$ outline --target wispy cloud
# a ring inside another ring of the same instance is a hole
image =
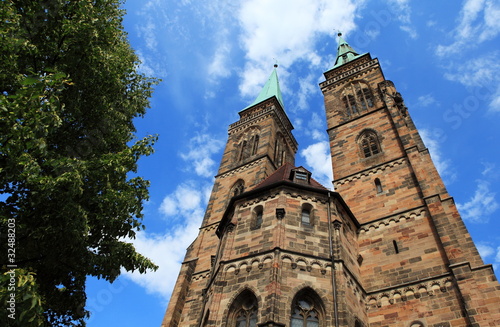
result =
[[[460,212],[462,217],[466,220],[477,223],[487,223],[491,215],[500,208],[500,203],[497,201],[495,192],[491,191],[491,181],[498,179],[498,174],[494,164],[490,163],[483,163],[484,168],[481,174],[483,178],[476,181],[476,189],[473,196],[465,203],[457,203],[457,207]]]
[[[465,86],[469,87],[471,91],[467,98],[472,96],[476,102],[485,101],[489,102],[489,110],[495,112],[500,111],[500,64],[498,60],[500,54],[499,50],[491,53],[481,55],[473,60],[463,63],[459,63],[449,65],[449,70],[444,76],[449,80],[458,82]]]
[[[412,24],[411,19],[411,8],[409,4],[409,0],[387,0],[389,5],[394,9],[390,10],[396,15],[401,24],[400,29],[405,32],[413,39],[417,38],[418,34],[415,28]]]
[[[469,88],[470,92],[468,98],[472,96],[476,100],[487,101],[491,112],[500,111],[500,64],[498,60],[499,52],[495,51],[478,53],[476,48],[485,42],[491,40],[500,34],[500,2],[491,0],[465,0],[460,12],[457,24],[451,33],[452,41],[448,44],[440,44],[436,46],[436,53],[444,62],[446,72],[444,76],[449,80],[458,82]],[[464,56],[474,56],[473,60],[463,60]]]
[[[430,155],[433,162],[440,175],[446,183],[451,183],[456,180],[456,175],[455,170],[452,168],[450,160],[444,159],[441,150],[441,142],[442,136],[439,132],[435,130],[421,129],[419,133],[425,145],[429,150]]]
[[[419,107],[427,107],[431,105],[436,104],[436,100],[433,96],[432,94],[428,94],[420,96],[419,96],[417,100],[417,104],[415,104]]]
[[[180,154],[181,158],[184,159],[187,164],[186,168],[190,170],[193,169],[198,176],[205,177],[211,177],[215,175],[216,171],[216,162],[210,157],[220,151],[224,144],[222,140],[219,140],[208,134],[198,134],[192,138],[189,142],[188,148],[186,152]]]
[[[440,45],[435,49],[438,56],[449,56],[461,52],[465,46],[472,47],[476,46],[480,43],[491,39],[497,36],[500,32],[500,5],[497,1],[489,0],[466,0],[462,8],[458,24],[452,33],[454,41],[448,45]]]
[[[496,245],[489,243],[481,242],[477,244],[476,245],[476,246],[482,258],[485,263],[492,262],[492,263],[494,270],[498,271],[498,270],[500,266],[500,246],[494,246]]]

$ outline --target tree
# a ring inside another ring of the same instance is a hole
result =
[[[148,199],[148,182],[137,175],[137,161],[142,156],[152,154],[155,135],[136,140],[133,119],[145,115],[153,88],[157,81],[138,72],[138,59],[129,45],[122,24],[123,12],[120,1],[106,0],[2,0],[0,5],[0,227],[4,231],[0,241],[3,269],[16,266],[23,281],[19,286],[24,298],[37,299],[25,307],[33,313],[23,316],[35,326],[40,319],[39,312],[43,312],[43,324],[54,326],[83,326],[89,314],[85,309],[85,284],[87,275],[114,281],[122,268],[143,273],[157,268],[151,261],[137,252],[130,241],[143,226],[142,203]],[[6,296],[6,276],[3,280],[1,296]]]

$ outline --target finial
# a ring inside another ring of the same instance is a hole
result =
[[[339,31],[337,35],[340,37],[342,36],[342,33],[340,32]]]
[[[278,66],[277,59],[273,58],[275,60],[274,67],[275,68],[279,67]]]

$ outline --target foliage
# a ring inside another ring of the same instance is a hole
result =
[[[8,222],[15,222],[15,261],[7,262],[7,239],[2,237],[0,246],[3,262],[23,268],[18,276],[26,276],[30,298],[39,298],[33,308],[43,307],[44,325],[61,326],[80,326],[89,314],[85,309],[85,282],[88,275],[112,281],[119,275],[122,268],[143,273],[156,267],[150,260],[139,254],[128,241],[142,227],[142,203],[148,199],[148,181],[136,176],[138,158],[151,154],[156,135],[135,140],[133,118],[144,116],[156,80],[138,73],[138,58],[131,49],[122,26],[123,11],[118,0],[48,0],[42,1],[18,0],[3,0],[0,4],[0,214],[0,229],[7,230]]]
[[[0,285],[6,285],[8,286],[0,289],[0,303],[6,304],[4,307],[8,314],[16,318],[14,321],[21,326],[27,327],[43,325],[44,319],[42,302],[34,276],[34,274],[21,268],[17,268],[6,272],[0,276]]]

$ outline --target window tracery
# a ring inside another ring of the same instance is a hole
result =
[[[293,327],[317,327],[321,326],[322,309],[321,301],[315,292],[310,289],[306,289],[298,293],[293,302],[292,305],[291,321],[290,326]]]
[[[381,152],[380,147],[380,146],[377,135],[372,131],[364,131],[360,136],[358,140],[358,141],[360,145],[362,154],[366,158],[370,157]]]
[[[242,180],[238,180],[233,186],[231,189],[230,194],[231,197],[233,197],[238,195],[244,192],[244,181]]]
[[[286,144],[285,139],[281,133],[278,133],[275,143],[274,160],[276,167],[280,167],[285,163],[286,157],[286,152],[285,148]]]
[[[260,138],[259,134],[259,130],[256,126],[246,131],[237,146],[237,162],[241,162],[244,161],[250,157],[257,154],[259,145]]]
[[[229,313],[229,318],[230,322],[228,326],[243,327],[256,327],[257,323],[258,301],[254,294],[250,290],[245,290],[235,299],[231,305]]]
[[[346,116],[350,117],[358,115],[363,112],[374,106],[374,100],[372,92],[368,84],[364,82],[360,81],[356,81],[351,83],[345,87],[342,93],[342,100]]]

